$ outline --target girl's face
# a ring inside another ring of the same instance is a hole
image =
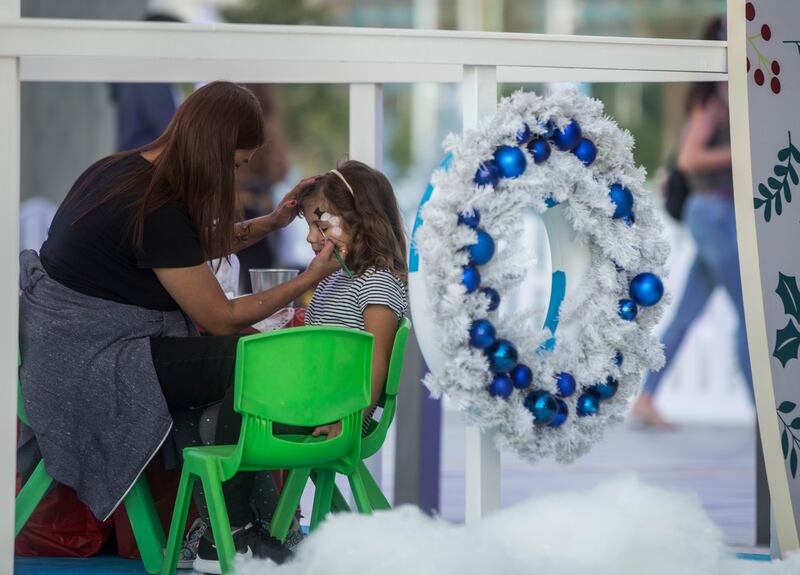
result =
[[[310,229],[306,238],[316,255],[324,248],[325,237],[335,239],[343,243],[349,252],[351,236],[342,217],[335,213],[319,194],[305,202],[303,213]]]

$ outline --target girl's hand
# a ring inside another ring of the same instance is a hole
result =
[[[285,227],[291,223],[297,215],[297,202],[296,198],[300,190],[312,183],[316,180],[318,176],[312,176],[302,180],[285,196],[274,210],[268,215],[275,230]]]
[[[341,266],[333,253],[334,246],[338,247],[340,255],[345,259],[346,251],[344,244],[340,241],[329,237],[325,242],[323,249],[315,256],[308,266],[307,271],[319,281],[338,270],[341,269]]]
[[[329,440],[341,434],[342,430],[342,425],[341,420],[337,422],[317,427],[312,433],[312,436],[315,437],[322,435],[326,435]]]

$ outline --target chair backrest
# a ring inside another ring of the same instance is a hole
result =
[[[347,466],[354,466],[360,451],[360,426],[363,410],[369,405],[373,342],[373,334],[351,329],[322,326],[285,329],[241,338],[237,350],[234,407],[243,417],[239,445],[244,463],[255,465],[284,463],[288,466],[298,466],[305,461],[309,466],[336,458],[347,458]],[[311,427],[339,421],[343,422],[343,434],[330,440],[310,440],[305,443],[287,441],[273,434],[272,423]]]
[[[392,349],[384,392],[378,403],[382,408],[380,420],[372,422],[362,444],[362,458],[370,457],[379,451],[383,444],[394,417],[396,410],[397,395],[399,389],[405,349],[411,326],[409,318],[403,318],[398,327]]]

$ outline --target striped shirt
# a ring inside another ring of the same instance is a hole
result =
[[[398,316],[398,321],[405,315],[407,308],[407,289],[404,283],[387,270],[377,270],[370,267],[364,274],[350,278],[341,270],[327,277],[318,284],[305,314],[305,325],[323,325],[344,327],[365,330],[363,313],[368,305],[386,305]],[[369,427],[376,409],[374,407],[365,418],[362,425],[362,437],[369,433]]]

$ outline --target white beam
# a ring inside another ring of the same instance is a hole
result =
[[[0,573],[13,573],[14,535],[16,436],[16,399],[18,332],[18,280],[20,173],[20,87],[18,58],[0,58],[0,192],[0,214],[5,214],[0,229],[0,269],[4,270],[0,284],[0,316],[7,319],[0,324],[0,394],[0,511]]]
[[[714,41],[443,31],[299,26],[210,25],[73,20],[23,19],[0,22],[0,56],[32,56],[62,60],[67,57],[149,60],[160,66],[171,61],[210,63],[221,60],[240,60],[251,63],[277,61],[399,64],[442,64],[700,72],[726,73],[726,43]]]
[[[466,522],[473,522],[500,508],[500,454],[495,445],[491,436],[474,426],[467,426],[466,431],[466,459],[465,463],[466,483]],[[466,66],[464,70],[462,89],[462,109],[464,130],[475,128],[482,119],[494,113],[497,105],[497,73],[495,68],[490,66]]]

